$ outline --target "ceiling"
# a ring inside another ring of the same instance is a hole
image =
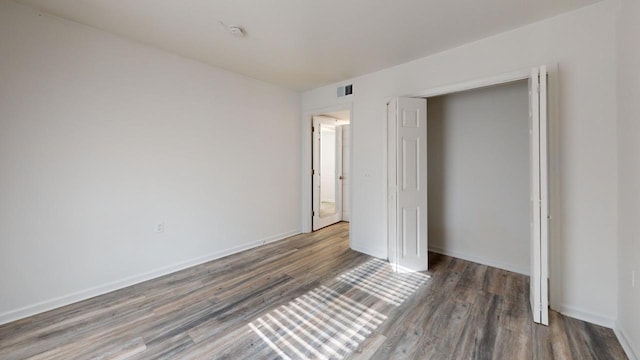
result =
[[[17,0],[41,11],[120,35],[175,53],[254,78],[297,90],[304,90],[354,77],[422,57],[587,5],[599,0],[304,0]],[[248,35],[242,39],[232,36],[220,25],[219,21],[242,26]]]

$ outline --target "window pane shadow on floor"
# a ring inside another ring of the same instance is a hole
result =
[[[248,326],[256,334],[282,359],[344,359],[358,348],[359,344],[372,335],[377,328],[388,318],[384,311],[389,305],[398,306],[429,280],[429,275],[418,273],[395,273],[387,262],[377,259],[371,259],[338,276],[333,284],[316,288],[286,304],[251,322]]]

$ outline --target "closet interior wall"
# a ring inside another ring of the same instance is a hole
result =
[[[427,111],[428,143],[427,147],[428,165],[428,195],[429,249],[433,251],[528,275],[530,266],[529,200],[529,113],[528,84],[526,80],[506,84],[428,98]]]

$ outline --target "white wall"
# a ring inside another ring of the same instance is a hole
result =
[[[336,84],[302,93],[302,105],[305,115],[313,109],[352,105],[353,192],[352,197],[351,244],[353,248],[386,259],[386,101],[393,96],[414,94],[424,90],[553,62],[559,62],[559,72],[551,72],[552,94],[558,99],[557,117],[552,125],[552,149],[552,240],[550,252],[551,305],[567,314],[601,324],[612,325],[617,313],[617,260],[616,237],[617,209],[615,63],[615,37],[614,8],[610,3],[603,2],[582,9],[411,62],[353,79],[354,96],[336,99]],[[308,140],[303,140],[303,156],[307,156]],[[303,187],[303,201],[308,197]]]
[[[167,272],[237,250],[300,232],[300,154],[299,94],[218,69],[51,16],[43,15],[8,0],[0,1],[0,323]],[[154,233],[154,222],[165,221],[166,233]]]
[[[629,353],[632,350],[636,358],[640,360],[640,189],[640,32],[640,2],[633,0],[622,0],[618,15],[618,43],[618,86],[617,90],[618,106],[618,184],[619,188],[618,205],[619,260],[618,264],[619,276],[618,307],[618,329]],[[632,286],[631,273],[635,270],[636,277],[635,289]]]
[[[528,275],[530,271],[529,146],[529,106],[528,85],[525,80],[512,83],[430,98],[427,99],[427,126],[429,246],[430,250]]]

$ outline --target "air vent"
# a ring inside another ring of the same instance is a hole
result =
[[[349,96],[353,94],[353,86],[352,84],[348,84],[350,85],[341,86],[337,88],[337,96],[340,97]]]

